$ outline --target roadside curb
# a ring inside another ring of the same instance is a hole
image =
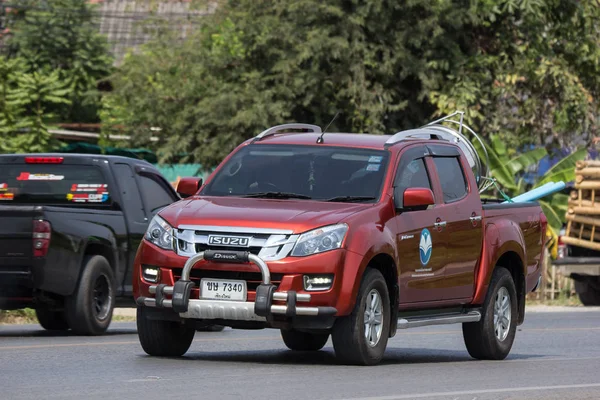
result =
[[[113,316],[126,317],[136,317],[136,308],[115,308],[113,312]]]

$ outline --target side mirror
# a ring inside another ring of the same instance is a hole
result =
[[[203,180],[201,178],[191,177],[184,177],[186,178],[181,178],[177,184],[176,191],[179,195],[183,198],[189,197],[195,195],[203,184]]]
[[[408,209],[424,209],[431,205],[435,204],[434,196],[432,191],[427,188],[409,188],[404,191],[403,196],[403,208]]]

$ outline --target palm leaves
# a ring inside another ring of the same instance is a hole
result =
[[[517,179],[518,175],[537,163],[549,153],[543,148],[537,148],[515,156],[511,158],[503,142],[499,136],[491,136],[489,143],[484,143],[489,157],[489,168],[491,176],[496,179],[503,189],[513,197],[523,193],[528,190],[523,179]],[[538,187],[546,183],[562,181],[566,183],[575,180],[575,165],[576,161],[585,159],[588,151],[583,147],[565,157],[551,168],[541,177],[537,181],[531,189]],[[561,193],[556,193],[539,200],[539,202],[551,228],[556,233],[561,229],[567,208],[568,196]],[[482,154],[480,145],[475,141],[476,148]]]

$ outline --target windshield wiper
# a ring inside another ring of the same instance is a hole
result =
[[[268,198],[289,199],[293,198],[298,199],[311,199],[311,197],[305,195],[293,193],[283,192],[259,192],[257,193],[253,193],[245,195],[242,197],[251,198]]]
[[[376,198],[377,197],[367,196],[339,196],[331,198],[330,198],[324,201],[331,202],[355,202],[371,200],[375,200]]]

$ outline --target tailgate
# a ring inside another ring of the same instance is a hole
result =
[[[43,209],[39,206],[15,206],[0,205],[0,237],[0,267],[7,266],[25,265],[30,263],[33,253],[33,222],[34,218],[40,218],[43,214]]]

